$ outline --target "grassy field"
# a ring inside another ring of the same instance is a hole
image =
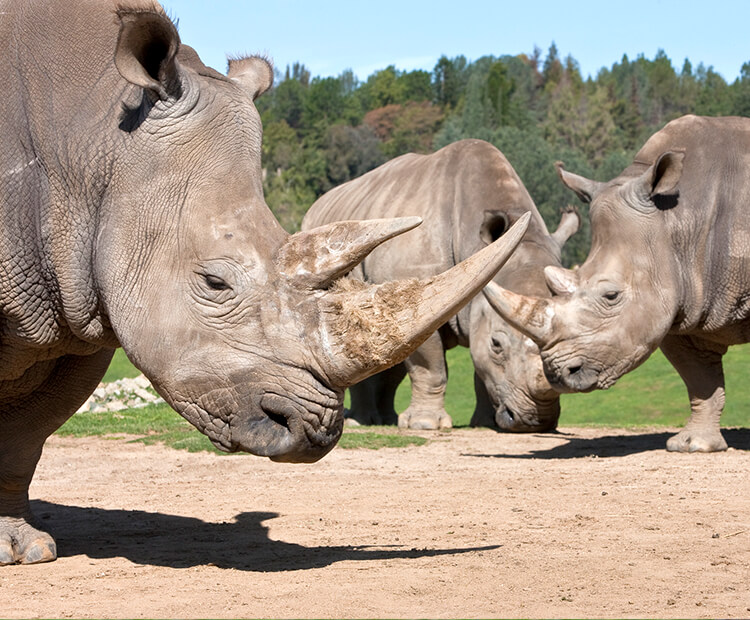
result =
[[[683,426],[689,414],[689,403],[684,385],[675,371],[660,352],[656,352],[644,365],[624,377],[612,389],[584,394],[562,395],[561,426],[599,426],[629,428],[669,426]],[[57,432],[62,434],[79,436],[128,434],[139,436],[133,440],[149,443],[164,442],[176,448],[192,451],[214,449],[208,440],[166,405],[153,405],[145,408],[102,414],[85,413],[74,416]],[[750,427],[750,345],[730,348],[724,360],[727,402],[721,426]],[[474,408],[473,369],[468,349],[457,348],[448,352],[449,380],[446,396],[446,408],[456,426],[467,426]],[[394,447],[425,443],[423,438],[398,433],[394,428],[372,427],[365,429],[347,429],[339,445],[343,448],[365,447],[369,448]],[[127,359],[122,351],[118,349],[104,381],[136,376],[138,372]],[[396,395],[396,409],[401,412],[408,406],[410,395],[409,380],[404,380]]]

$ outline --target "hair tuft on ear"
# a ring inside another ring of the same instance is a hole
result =
[[[227,77],[239,83],[252,99],[254,100],[272,87],[274,79],[274,71],[272,63],[267,57],[258,55],[241,58],[229,58],[228,65]]]

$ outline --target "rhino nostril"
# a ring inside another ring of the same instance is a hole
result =
[[[581,372],[583,365],[579,363],[580,364],[572,365],[567,367],[568,374],[571,376],[575,375]]]
[[[280,426],[288,430],[289,430],[289,426],[288,419],[283,415],[266,410],[264,410],[265,414],[271,421]]]

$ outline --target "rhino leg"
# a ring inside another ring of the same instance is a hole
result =
[[[346,423],[353,426],[364,425],[393,425],[397,424],[398,417],[394,407],[394,401],[396,390],[406,375],[406,369],[403,362],[383,371],[355,385],[350,388],[351,408],[345,412]]]
[[[710,452],[727,450],[727,445],[720,431],[720,418],[725,402],[724,378],[722,362],[723,355],[727,347],[689,336],[675,336],[669,335],[661,342],[661,349],[680,375],[686,385],[691,405],[691,416],[685,427],[667,441],[667,450],[682,452]]]
[[[56,544],[51,536],[37,527],[30,509],[28,490],[46,439],[70,417],[94,389],[106,370],[113,351],[108,349],[88,357],[66,356],[53,363],[46,377],[35,391],[21,399],[8,401],[0,410],[3,432],[0,436],[0,565],[17,564],[30,564],[51,561],[57,557]]]
[[[435,332],[404,362],[412,384],[412,395],[409,407],[398,417],[398,427],[403,428],[425,430],[432,430],[448,428],[452,428],[452,420],[445,410],[444,405],[445,391],[448,377],[444,346],[439,332]]]

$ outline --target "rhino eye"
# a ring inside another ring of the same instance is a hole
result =
[[[206,283],[210,289],[217,291],[222,291],[227,290],[231,288],[226,282],[226,281],[219,277],[211,274],[205,274],[204,277]]]
[[[502,353],[503,349],[502,344],[498,338],[496,337],[492,337],[491,340],[491,348],[493,352],[498,353]]]
[[[604,293],[603,297],[610,303],[614,302],[618,300],[620,296],[620,292],[615,290],[613,290],[605,293]]]

